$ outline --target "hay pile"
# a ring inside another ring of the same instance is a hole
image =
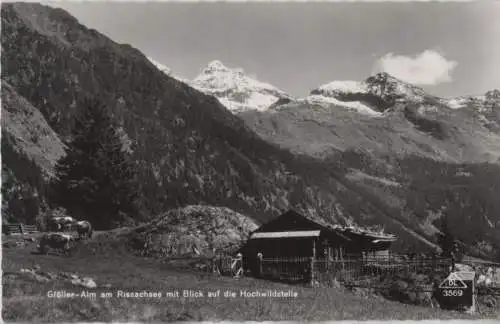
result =
[[[144,256],[155,257],[168,257],[211,256],[215,253],[232,253],[244,243],[251,232],[257,228],[256,223],[247,217],[228,208],[194,205],[168,211],[147,224],[138,227],[128,234],[129,246]]]

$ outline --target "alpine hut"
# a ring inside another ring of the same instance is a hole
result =
[[[260,253],[266,258],[313,257],[318,259],[335,260],[342,260],[346,258],[366,258],[383,255],[388,255],[391,243],[397,240],[395,235],[375,232],[355,227],[349,227],[331,224],[323,220],[310,218],[292,210],[289,210],[273,220],[261,226],[250,235],[249,239],[240,251],[248,263]]]

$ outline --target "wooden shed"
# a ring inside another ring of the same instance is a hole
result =
[[[263,225],[251,234],[249,239],[241,250],[243,257],[253,259],[258,253],[262,253],[264,258],[311,257],[319,259],[338,260],[348,258],[357,258],[388,254],[390,244],[396,240],[395,235],[374,233],[363,229],[334,225],[322,220],[309,218],[294,211],[290,210],[273,220]]]

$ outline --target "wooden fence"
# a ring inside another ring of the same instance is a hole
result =
[[[313,259],[305,257],[298,257],[294,258],[258,258],[258,270],[257,272],[258,276],[268,279],[296,283],[309,281],[311,277],[311,270],[313,266]]]
[[[383,276],[394,275],[404,273],[422,274],[445,273],[449,272],[451,264],[451,260],[447,259],[427,258],[409,260],[406,258],[395,257],[367,258],[336,260],[315,259],[310,257],[296,258],[271,258],[257,257],[256,275],[262,278],[287,282],[320,283],[330,284],[336,282],[352,285],[365,285],[372,279],[378,279]]]
[[[3,225],[1,226],[5,228],[7,234],[12,235],[19,235],[39,232],[37,226],[35,225],[14,224],[1,224]]]

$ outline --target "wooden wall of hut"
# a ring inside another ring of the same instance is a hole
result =
[[[243,252],[245,254],[253,254],[262,253],[265,258],[278,258],[301,257],[311,257],[313,253],[313,246],[314,238],[307,237],[305,238],[276,238],[254,239],[249,241]]]

